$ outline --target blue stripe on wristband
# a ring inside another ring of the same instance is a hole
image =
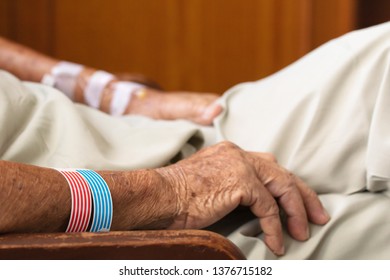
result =
[[[90,170],[77,169],[76,171],[82,175],[87,181],[90,186],[92,194],[93,200],[94,210],[91,228],[90,227],[90,232],[105,232],[109,231],[111,226],[112,220],[113,210],[113,206],[111,194],[107,184],[104,180],[99,174],[94,171]]]

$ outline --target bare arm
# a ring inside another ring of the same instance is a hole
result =
[[[41,81],[44,74],[50,72],[51,68],[59,61],[39,53],[33,50],[0,37],[0,68],[12,73],[20,78],[20,79],[25,80],[38,82]]]
[[[41,82],[45,74],[50,73],[53,67],[60,62],[60,60],[50,57],[24,46],[0,37],[0,68],[1,68],[13,74],[22,80],[37,82]],[[88,81],[91,76],[97,69],[90,67],[85,67],[77,78],[77,81],[75,91],[74,101],[85,104],[84,95],[84,91]],[[108,86],[103,95],[102,101],[100,105],[100,109],[106,112],[108,112],[112,96],[112,89]],[[116,81],[114,80],[111,84]]]
[[[203,228],[219,220],[240,205],[248,206],[257,217],[265,236],[265,242],[273,252],[279,255],[284,253],[281,221],[279,215],[280,207],[287,213],[287,228],[292,237],[299,240],[309,239],[308,223],[325,224],[329,218],[315,193],[304,183],[295,176],[281,167],[266,154],[245,152],[233,144],[226,142],[205,149],[188,158],[173,165],[158,169],[123,172],[99,171],[100,175],[105,179],[112,193],[114,209],[112,230],[120,230],[150,228],[160,229],[165,228]],[[0,232],[60,231],[65,229],[70,213],[70,193],[66,181],[57,170],[3,161],[0,165]]]
[[[114,75],[114,79],[107,84],[102,93],[99,109],[106,113],[110,113],[110,106],[112,102],[115,86],[123,78],[146,85],[142,95],[133,95],[130,103],[126,105],[125,114],[137,114],[146,116],[157,119],[186,119],[204,125],[210,125],[215,117],[222,111],[222,107],[214,102],[219,95],[213,94],[182,92],[172,92],[168,94],[152,87],[156,84],[141,76],[130,76],[125,75],[119,76]],[[24,46],[0,37],[0,68],[5,70],[24,80],[36,82],[41,82],[44,75],[50,73],[53,67],[59,63],[59,60],[40,53]],[[77,77],[73,100],[75,102],[87,104],[85,97],[85,90],[91,77],[98,69],[84,65],[84,68]]]
[[[57,171],[53,169],[5,161],[0,161],[0,213],[0,233],[15,232],[50,232],[65,231],[69,219],[71,206],[70,192],[68,184],[64,177]],[[122,230],[152,228],[158,229],[165,228],[171,224],[176,214],[176,206],[175,195],[170,186],[164,184],[162,177],[155,171],[151,170],[125,171],[97,171],[109,185],[113,201],[114,212],[112,226],[112,230]],[[162,203],[157,206],[156,202]]]

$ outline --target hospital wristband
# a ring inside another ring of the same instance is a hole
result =
[[[90,188],[86,180],[77,172],[69,170],[58,170],[66,179],[70,188],[71,194],[71,212],[69,222],[67,227],[66,232],[83,232],[87,231],[90,220],[92,209],[91,193]]]
[[[90,78],[88,82],[84,91],[84,98],[87,104],[92,107],[98,109],[100,106],[102,97],[104,90],[111,81],[115,79],[115,76],[110,73],[103,71],[96,71]]]
[[[110,108],[110,114],[114,116],[119,116],[123,115],[131,100],[133,94],[137,92],[146,86],[136,83],[132,82],[117,82],[114,86],[113,96],[111,101]]]
[[[74,100],[74,93],[77,81],[77,78],[84,68],[84,66],[82,65],[65,61],[61,61],[52,68],[50,73],[44,75],[41,82],[44,84],[54,87],[66,94],[71,100]]]
[[[93,202],[93,217],[90,232],[108,232],[111,228],[113,213],[113,206],[111,194],[107,184],[101,176],[97,173],[95,171],[82,169],[77,169],[76,171],[81,174],[88,183],[92,194]]]
[[[91,232],[106,232],[110,230],[112,222],[113,212],[113,206],[111,194],[108,185],[100,175],[94,171],[83,169],[55,169],[58,171],[64,176],[70,188],[71,194],[71,212],[69,221],[66,232],[84,232],[88,230],[91,218],[93,219],[89,230]]]

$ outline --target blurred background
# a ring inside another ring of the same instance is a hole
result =
[[[31,47],[37,50],[58,58],[88,65],[113,72],[141,73],[156,81],[166,90],[184,90],[222,93],[230,87],[240,82],[256,80],[271,74],[289,64],[321,44],[354,29],[359,29],[390,20],[390,0],[385,0],[0,0],[0,35]]]

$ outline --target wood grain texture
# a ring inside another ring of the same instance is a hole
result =
[[[7,36],[11,35],[10,34],[9,32],[8,17],[8,1],[4,0],[0,0],[0,35]]]
[[[293,0],[185,0],[108,0],[1,0],[7,7],[7,19],[5,25],[0,31],[8,34],[10,38],[63,59],[86,64],[114,72],[131,72],[142,73],[157,81],[167,90],[181,90],[204,91],[221,93],[237,83],[262,78],[286,66],[323,42],[340,35],[354,28],[356,14],[355,5],[357,0]]]
[[[359,28],[363,28],[378,24],[385,22],[390,21],[390,0],[359,0],[358,3],[357,24]]]
[[[0,30],[0,34],[20,43],[24,44],[44,53],[53,54],[51,46],[56,37],[53,37],[55,30],[52,11],[53,11],[54,2],[50,0],[36,0],[32,1],[28,0],[1,0],[0,8],[1,12],[0,16],[3,15],[1,20],[4,25]]]
[[[358,0],[329,0],[325,1],[321,0],[312,0],[312,16],[313,20],[312,22],[313,26],[312,37],[312,48],[316,47],[326,42],[331,39],[335,38],[357,28]]]
[[[268,75],[286,65],[305,53],[311,48],[306,40],[309,30],[305,20],[310,16],[308,0],[286,1],[250,0],[244,2],[236,0],[224,0],[204,1],[194,0],[180,1],[176,0],[160,1],[103,1],[87,0],[75,10],[77,0],[57,1],[56,10],[56,19],[57,35],[55,51],[59,56],[116,72],[120,71],[141,72],[161,82],[165,88],[221,92],[239,82],[256,79]]]
[[[63,233],[39,234],[13,234],[0,236],[0,259],[75,259],[79,260],[84,259],[110,259],[114,260],[123,259],[165,259],[169,260],[176,259],[246,259],[239,249],[227,239],[215,233],[203,230],[163,230],[161,231],[135,231],[100,233],[77,233],[67,234]]]

